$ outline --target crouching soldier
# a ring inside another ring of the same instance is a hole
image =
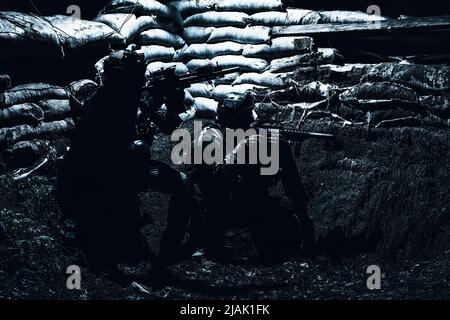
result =
[[[83,252],[90,268],[95,271],[110,275],[118,280],[124,280],[122,273],[117,270],[118,263],[135,264],[147,259],[150,251],[144,238],[140,231],[142,224],[138,198],[138,191],[152,190],[169,194],[171,198],[168,215],[168,224],[163,236],[160,253],[154,267],[155,272],[162,271],[179,257],[180,245],[190,217],[193,213],[194,203],[190,183],[186,176],[162,162],[152,160],[148,143],[138,140],[137,127],[138,112],[151,120],[164,132],[169,133],[182,123],[179,115],[183,110],[184,91],[171,88],[163,88],[155,95],[142,98],[142,88],[146,80],[144,75],[146,68],[143,57],[132,51],[118,51],[111,54],[105,62],[103,85],[81,106],[74,98],[72,106],[76,119],[76,129],[71,139],[71,147],[64,160],[59,176],[58,190],[60,207],[64,216],[76,221],[76,246]],[[166,112],[160,109],[164,102],[166,106]]]
[[[221,141],[225,158],[222,164],[218,163],[211,165],[196,165],[191,174],[192,178],[199,186],[204,197],[210,223],[213,230],[214,245],[219,248],[223,247],[225,232],[229,227],[233,215],[243,218],[252,236],[260,262],[266,264],[278,262],[297,256],[303,253],[312,254],[314,250],[314,239],[312,221],[307,217],[306,206],[306,192],[301,181],[291,149],[287,141],[273,137],[260,135],[258,130],[250,130],[255,123],[256,115],[253,110],[254,99],[251,93],[230,96],[219,106],[217,121],[205,127],[195,143],[200,144],[203,149],[211,142]],[[258,150],[262,144],[278,143],[279,154],[271,157],[279,156],[279,169],[275,175],[263,175],[261,169],[262,165],[259,160],[255,163],[250,163],[250,152]],[[248,132],[245,138],[235,143],[234,139],[228,139],[228,132],[239,130]],[[284,196],[273,196],[269,191],[280,180],[284,190]],[[225,250],[219,250],[219,254],[227,254]],[[233,148],[225,145],[233,142]],[[238,159],[239,155],[247,155],[242,159]],[[226,150],[234,150],[227,154]]]

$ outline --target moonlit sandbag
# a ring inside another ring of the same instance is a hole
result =
[[[137,50],[138,51],[136,52],[143,53],[147,62],[160,61],[171,61],[173,58],[175,54],[175,49],[167,47],[156,45],[151,45],[149,46],[142,46],[141,49]]]
[[[196,111],[196,116],[202,118],[207,118],[211,119],[215,118],[217,114],[218,102],[213,99],[201,97],[195,97],[193,107]]]
[[[169,2],[169,5],[175,8],[177,12],[179,12],[183,18],[199,13],[211,10],[213,10],[215,5],[216,0],[179,0],[177,1],[173,1]]]
[[[29,102],[33,102],[38,101],[44,99],[68,99],[69,95],[68,91],[64,88],[57,86],[49,84],[41,83],[31,83],[17,86],[0,94],[0,106],[9,106]]]
[[[62,56],[61,45],[58,35],[52,27],[42,18],[24,13],[14,12],[0,12],[0,57],[16,58],[23,57],[32,57],[34,58],[42,56],[53,57],[57,58]]]
[[[269,43],[271,30],[269,27],[259,26],[252,26],[244,28],[230,27],[217,28],[213,30],[209,37],[207,41],[209,43],[214,43],[226,41],[231,41],[244,44],[260,44]]]
[[[173,19],[179,23],[183,22],[182,21],[181,17],[175,8],[171,6],[167,5],[155,0],[114,0],[106,6],[102,11],[102,13],[128,13],[132,12],[138,15],[154,15]]]
[[[161,29],[151,29],[141,33],[139,40],[141,44],[146,45],[160,45],[168,47],[172,47],[176,49],[182,48],[185,45],[185,41],[180,36]]]
[[[316,11],[301,9],[287,9],[287,12],[262,12],[251,15],[247,21],[249,23],[253,25],[274,26],[303,25],[304,24],[316,24],[320,22],[321,17]]]
[[[289,85],[288,74],[276,74],[266,72],[262,73],[246,73],[239,76],[233,83],[233,85],[248,84],[253,84],[268,87],[273,89],[277,89],[285,87]]]
[[[313,47],[313,39],[309,37],[281,37],[273,39],[271,45],[266,44],[256,45],[248,45],[244,46],[243,54],[245,57],[256,58],[266,58],[268,59],[285,57],[290,55],[311,52]]]
[[[202,97],[213,98],[213,94],[214,86],[210,84],[204,83],[197,83],[192,85],[186,89],[193,97]]]
[[[207,42],[212,32],[213,32],[215,28],[213,27],[207,27],[191,26],[193,27],[188,27],[183,29],[182,37],[186,42],[190,44],[195,43],[203,43]]]
[[[57,16],[44,17],[44,19],[51,23],[55,30],[58,34],[65,48],[72,50],[80,49],[84,47],[101,46],[108,46],[112,44],[125,43],[125,38],[115,30],[103,23],[79,19],[63,15],[55,15]]]
[[[33,103],[26,103],[12,106],[0,110],[0,127],[8,127],[17,125],[26,124],[36,125],[40,121],[44,120],[44,113],[42,109],[37,105]]]
[[[214,66],[210,59],[193,59],[186,63],[186,66],[190,72],[192,72],[199,68]]]
[[[212,82],[214,86],[220,85],[223,84],[227,84],[229,85],[233,83],[240,75],[239,71],[234,73],[232,73],[225,75],[225,76],[218,79],[213,80]]]
[[[241,70],[241,72],[261,72],[267,68],[268,64],[266,60],[255,58],[248,58],[240,56],[228,55],[223,56],[219,56],[210,60],[214,66],[219,66],[223,68],[239,67]]]
[[[165,63],[157,61],[158,62],[153,62],[147,65],[146,76],[150,76],[155,73],[159,71],[164,70],[175,67],[175,74],[179,75],[183,75],[184,74],[189,73],[189,71],[186,66],[186,65],[180,62],[171,62]]]
[[[262,1],[248,0],[226,0],[222,1],[218,0],[216,2],[215,9],[218,11],[242,11],[246,12],[267,11],[273,11],[282,10],[284,6],[281,0],[266,0]]]
[[[211,58],[222,55],[234,55],[232,54],[240,55],[243,50],[243,45],[229,41],[226,42],[219,43],[213,44],[191,44],[183,53],[184,58]]]
[[[44,113],[45,121],[61,120],[67,118],[70,114],[71,110],[70,105],[70,101],[67,99],[61,100],[63,99],[52,99],[48,100],[42,100],[37,103]]]
[[[207,12],[196,14],[189,17],[184,21],[184,27],[195,26],[201,26],[206,27],[211,26],[215,27],[234,26],[239,26],[244,27],[247,23],[246,21],[250,18],[247,14],[240,12],[220,12],[210,11]]]

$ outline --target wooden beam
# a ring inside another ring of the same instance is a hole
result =
[[[380,36],[391,36],[394,34],[411,34],[426,33],[432,31],[441,31],[450,32],[450,16],[445,16],[441,17],[428,17],[404,19],[396,19],[381,21],[376,25],[365,23],[335,24],[300,25],[285,26],[279,27],[273,27],[272,32],[272,37],[289,36],[309,36],[313,37],[317,36],[336,37],[347,36],[357,37]]]

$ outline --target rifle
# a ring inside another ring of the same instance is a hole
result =
[[[325,133],[310,132],[291,128],[287,128],[282,125],[272,123],[268,122],[256,122],[254,125],[255,128],[260,129],[265,129],[269,131],[269,132],[277,130],[281,138],[288,141],[290,140],[295,141],[302,141],[309,138],[322,139],[328,140],[330,139],[334,139],[334,135]]]
[[[175,73],[175,66],[170,68],[156,72],[151,75],[150,79],[144,87],[145,91],[160,93],[158,89],[171,88],[181,88],[183,89],[188,87],[192,84],[206,81],[218,79],[226,75],[240,71],[240,67],[235,67],[223,69],[222,67],[214,66],[208,66],[197,68],[195,72],[177,76]]]

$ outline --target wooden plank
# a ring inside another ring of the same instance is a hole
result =
[[[404,19],[397,19],[381,21],[375,25],[366,23],[336,24],[299,25],[277,27],[273,27],[272,32],[272,37],[289,36],[307,36],[346,37],[350,36],[355,37],[380,36],[398,34],[415,34],[423,32],[440,31],[450,32],[450,16],[444,16],[442,17],[428,17]]]

